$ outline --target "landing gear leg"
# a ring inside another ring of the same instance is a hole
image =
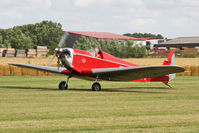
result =
[[[68,88],[68,83],[69,79],[73,76],[69,75],[66,80],[67,81],[61,81],[59,85],[59,89],[62,90],[67,90]]]
[[[92,86],[92,91],[101,91],[101,85],[97,82],[98,78],[98,74],[96,78],[96,79]]]

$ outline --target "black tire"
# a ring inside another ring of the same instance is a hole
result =
[[[67,90],[68,88],[68,83],[67,85],[65,81],[61,81],[63,82],[60,82],[59,87],[60,90]],[[66,84],[66,85],[65,86],[65,84]]]
[[[96,83],[93,83],[92,87],[92,91],[101,91],[101,86],[98,82],[94,82]]]

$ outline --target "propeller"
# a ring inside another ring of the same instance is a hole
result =
[[[58,70],[59,70],[60,63],[59,58],[59,54],[58,54],[60,51],[60,49],[63,45],[65,41],[68,37],[69,33],[65,32],[62,37],[56,49],[55,50],[55,51],[52,57],[48,63],[48,66],[51,64],[55,57],[56,56],[58,60],[57,62]]]

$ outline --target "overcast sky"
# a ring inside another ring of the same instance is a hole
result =
[[[199,0],[0,0],[0,28],[9,28],[14,26],[39,22],[43,20],[50,20],[61,23],[63,27],[63,30],[84,31],[91,31],[110,32],[122,34],[125,33],[132,33],[136,32],[162,34],[164,36],[169,38],[173,38],[181,36],[199,36]]]

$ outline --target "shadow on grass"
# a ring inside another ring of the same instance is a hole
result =
[[[48,90],[52,91],[59,90],[57,89],[51,88],[53,89],[47,88],[43,88],[33,87],[19,86],[0,86],[0,88],[4,88],[13,89],[23,89],[27,90],[31,89],[42,90]]]
[[[124,87],[122,88],[106,88],[102,89],[101,93],[102,92],[123,92],[138,93],[168,93],[166,92],[158,92],[152,91],[154,92],[150,91],[144,91],[140,90],[140,91],[134,89],[168,89],[170,88],[162,87]],[[79,89],[74,88],[70,89],[70,91],[91,91],[91,89]]]
[[[170,89],[166,87],[124,87],[122,88],[108,88],[102,89],[101,93],[102,92],[122,92],[137,93],[168,93],[166,92],[160,92],[152,91],[154,92],[150,91],[145,91],[139,90],[141,91],[135,90],[133,89]],[[16,89],[23,89],[27,90],[31,89],[40,90],[57,91],[61,91],[57,88],[56,89],[54,88],[42,88],[34,87],[18,86],[0,86],[0,88]],[[93,90],[89,89],[83,89],[73,88],[69,88],[68,92],[69,91],[85,91],[83,92],[87,91],[91,92]]]

